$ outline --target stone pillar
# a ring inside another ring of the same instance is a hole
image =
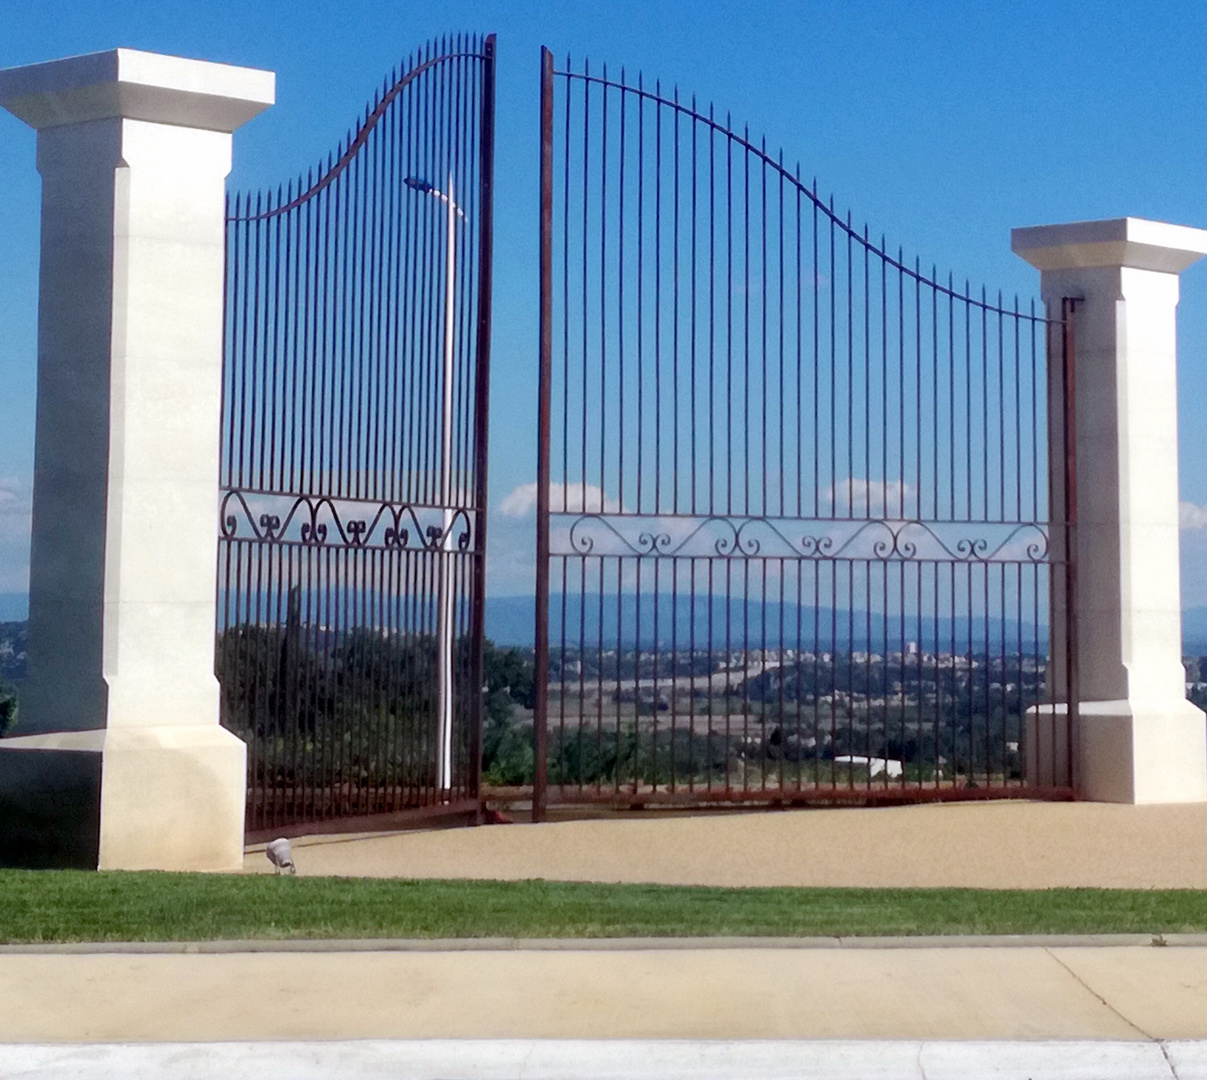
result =
[[[1186,701],[1181,653],[1178,506],[1176,349],[1175,321],[1180,272],[1207,253],[1207,231],[1132,218],[1013,230],[1012,250],[1042,272],[1041,289],[1050,317],[1059,315],[1063,298],[1073,298],[1077,521],[1074,540],[1078,578],[1080,704],[1073,773],[1081,796],[1102,802],[1155,803],[1207,801],[1207,724],[1203,713]],[[1062,462],[1063,413],[1055,411],[1049,422],[1055,460]],[[1063,477],[1052,482],[1053,523],[1063,519]],[[1052,638],[1058,653],[1064,619],[1063,604],[1053,603]],[[1052,763],[1032,754],[1028,764],[1031,779],[1042,782]],[[1036,747],[1049,718],[1029,717],[1028,736]]]
[[[246,746],[218,724],[218,687],[213,672],[225,230],[224,201],[233,130],[274,102],[274,75],[268,72],[120,49],[0,72],[0,105],[38,130],[37,163],[43,182],[36,439],[30,594],[30,670],[16,735],[0,744],[0,864],[89,865],[105,868],[232,869],[241,866]]]

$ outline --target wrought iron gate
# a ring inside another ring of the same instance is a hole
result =
[[[1022,793],[1068,794],[1066,746],[1076,722],[1076,684],[1065,664],[1077,627],[1058,623],[1049,663],[1049,607],[1061,610],[1075,585],[1066,499],[1075,475],[1063,406],[1071,336],[1071,309],[1052,316],[925,268],[844,217],[789,163],[694,99],[603,71],[557,69],[547,49],[542,57],[541,345],[535,814],[548,800],[614,802],[953,798]],[[1044,742],[1048,775],[1023,779],[1029,739],[1033,753]]]
[[[224,723],[249,743],[248,830],[254,832],[353,816],[422,809],[477,810],[479,795],[486,483],[486,445],[491,306],[491,241],[495,45],[492,37],[457,37],[432,44],[385,80],[357,127],[318,168],[274,191],[238,196],[228,203],[227,269],[217,655]]]

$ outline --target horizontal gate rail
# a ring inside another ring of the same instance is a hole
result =
[[[1071,452],[1062,459],[1066,357],[1071,321],[938,274],[854,223],[762,141],[674,89],[556,64],[547,49],[542,57],[541,362],[534,800],[615,802],[951,798],[1023,793],[1068,794],[1068,773],[1025,779],[1027,750],[1067,739],[1062,703],[1076,714],[1063,611],[1069,571],[1066,496],[1073,480]]]
[[[430,44],[386,78],[356,127],[320,165],[273,191],[235,195],[228,200],[217,648],[223,722],[249,743],[248,831],[254,834],[372,815],[478,807],[480,746],[494,99],[494,37],[458,36]]]

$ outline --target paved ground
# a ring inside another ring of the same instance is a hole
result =
[[[45,1080],[172,1076],[308,1080],[332,1075],[467,1078],[785,1078],[1112,1077],[1207,1078],[1207,946],[1200,940],[1162,947],[1128,944],[1027,943],[996,948],[900,941],[894,947],[737,941],[704,949],[689,942],[538,945],[350,948],[335,951],[3,953],[0,962],[0,1072]],[[298,840],[293,843],[300,874],[551,879],[715,884],[1028,887],[1103,886],[1207,888],[1207,806],[1129,807],[1088,804],[990,803],[897,808],[698,815],[630,815],[612,819]],[[247,854],[250,872],[270,871],[261,846]]]
[[[0,1047],[0,1074],[31,1080],[205,1080],[365,1080],[539,1080],[788,1080],[1047,1080],[1203,1080],[1207,1075],[1207,1044],[1200,1042],[1033,1041],[1029,1042],[817,1040],[368,1040],[360,1041],[158,1044],[27,1045]]]
[[[304,953],[4,955],[0,960],[0,1043],[68,1043],[467,1038],[574,1039],[1081,1039],[1127,1041],[1207,1038],[1207,947],[829,948],[629,948],[611,950],[541,949]]]
[[[654,812],[594,820],[337,837],[323,836],[293,841],[296,866],[302,875],[578,880],[724,885],[1040,888],[1061,886],[1207,888],[1207,805],[1147,806],[1001,801],[883,808],[855,808],[689,815]],[[271,871],[261,845],[249,851],[245,866],[252,872]]]

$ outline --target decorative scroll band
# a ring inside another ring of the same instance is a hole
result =
[[[232,490],[224,493],[220,507],[220,535],[225,539],[252,540],[261,543],[397,550],[470,552],[476,550],[472,511],[465,508],[447,508],[405,503],[354,501],[314,495],[275,495]]]
[[[1043,563],[1049,560],[1049,539],[1047,522],[942,522],[914,520],[687,517],[588,514],[578,515],[552,515],[551,552],[558,555],[631,556],[729,558],[780,558],[814,560],[910,561]]]

